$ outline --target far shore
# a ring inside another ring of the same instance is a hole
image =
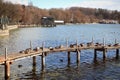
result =
[[[30,25],[26,24],[24,25],[18,25],[18,28],[22,28],[33,27],[42,27],[42,25],[38,24],[28,24]],[[82,24],[100,24],[102,23],[98,23],[94,22],[96,23],[71,23],[59,24],[57,25],[68,25],[79,24],[79,25]]]
[[[4,36],[9,35],[9,31],[12,30],[19,28],[23,28],[34,27],[42,27],[42,25],[38,24],[28,24],[30,25],[27,24],[25,25],[10,25],[9,24],[8,29],[4,30],[0,30],[0,36]],[[99,23],[66,23],[64,24],[58,24],[61,25],[74,25],[75,24],[77,25],[80,24],[78,25],[83,24],[101,24]]]

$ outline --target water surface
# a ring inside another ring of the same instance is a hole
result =
[[[118,59],[117,61],[114,59],[115,55],[115,50],[108,51],[107,57],[107,61],[104,63],[102,60],[102,56],[100,52],[98,55],[98,60],[97,64],[93,63],[93,54],[94,50],[84,50],[82,51],[81,52],[81,61],[79,66],[76,65],[76,55],[73,51],[71,54],[71,65],[69,69],[67,66],[67,52],[61,52],[47,55],[46,58],[46,71],[45,73],[41,73],[41,58],[39,55],[37,58],[37,63],[36,67],[32,67],[32,58],[27,58],[22,60],[16,61],[11,65],[11,80],[59,80],[114,80],[119,80],[120,78],[120,62]],[[49,47],[51,46],[53,47],[61,45],[61,44],[65,46],[66,44],[66,39],[68,39],[69,43],[67,44],[75,43],[77,39],[79,44],[80,43],[84,43],[91,42],[93,37],[94,42],[97,43],[95,42],[103,43],[103,38],[105,39],[105,43],[108,44],[114,44],[115,42],[115,38],[120,44],[120,36],[119,38],[120,32],[120,25],[118,24],[82,24],[78,25],[60,25],[56,27],[47,28],[47,27],[26,28],[20,28],[16,30],[11,31],[9,36],[4,37],[0,37],[0,54],[4,54],[4,50],[7,46],[8,50],[8,53],[15,52],[19,52],[17,51],[23,50],[30,47],[30,41],[32,41],[32,46],[33,48],[39,46],[41,46],[43,41],[45,43],[45,47]],[[4,75],[4,66],[0,66],[0,76],[1,80],[3,79]],[[22,65],[22,68],[17,66]]]

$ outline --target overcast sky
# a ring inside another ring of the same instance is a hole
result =
[[[29,2],[32,2],[34,6],[36,6],[40,8],[44,8],[48,9],[53,8],[68,8],[73,6],[84,7],[96,8],[100,8],[112,10],[119,10],[120,12],[120,0],[3,0],[6,1],[11,1],[12,3],[16,3],[28,5]]]

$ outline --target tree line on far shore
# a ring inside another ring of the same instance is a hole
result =
[[[99,21],[104,19],[107,20],[117,20],[120,24],[120,12],[116,10],[112,10],[102,9],[98,8],[100,9],[91,8],[75,7],[68,8],[64,9],[61,8],[43,9],[30,5],[27,6],[18,4],[13,4],[9,2],[3,2],[3,0],[0,0],[0,17],[3,16],[7,16],[9,19],[10,23],[17,24],[17,23],[24,24],[40,24],[41,20],[42,17],[46,16],[50,16],[54,18],[56,20],[64,20],[66,24],[67,23],[71,23],[69,22],[78,23],[90,23],[99,22]]]

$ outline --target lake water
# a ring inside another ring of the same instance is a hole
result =
[[[76,55],[73,51],[71,54],[71,63],[70,67],[67,67],[67,52],[61,52],[47,55],[46,58],[46,69],[45,73],[41,73],[41,56],[37,56],[36,60],[37,60],[36,68],[32,66],[32,58],[28,58],[16,61],[11,65],[11,80],[119,80],[120,78],[120,60],[115,60],[115,50],[108,51],[107,57],[107,61],[103,63],[101,52],[98,55],[98,62],[96,63],[93,62],[93,56],[94,50],[82,50],[81,53],[80,65],[78,67],[76,64]],[[25,49],[30,47],[30,40],[32,43],[32,47],[34,48],[38,46],[41,46],[43,41],[45,43],[45,47],[49,47],[51,46],[53,47],[61,45],[66,45],[66,39],[68,39],[68,45],[76,42],[77,39],[78,43],[84,43],[91,42],[93,37],[94,42],[97,43],[95,42],[103,43],[103,37],[105,40],[105,44],[114,44],[115,42],[115,38],[120,44],[120,25],[118,24],[84,24],[76,25],[70,24],[72,25],[60,25],[56,27],[47,28],[47,27],[24,28],[20,28],[16,30],[10,31],[10,36],[0,37],[0,54],[4,54],[5,47],[6,48],[8,48],[8,53],[14,52],[18,52]],[[4,80],[4,66],[0,64],[0,80]],[[23,65],[20,68],[19,65]]]

